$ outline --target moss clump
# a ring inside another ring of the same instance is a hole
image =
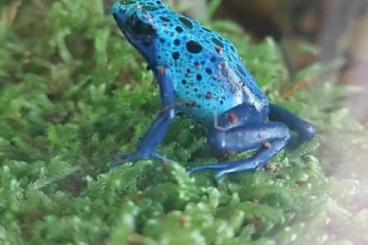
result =
[[[145,63],[133,48],[121,38],[111,16],[105,13],[102,0],[72,0],[44,1],[25,1],[18,10],[11,0],[1,6],[0,44],[0,244],[7,244],[236,244],[292,241],[295,237],[305,232],[305,228],[284,229],[292,224],[298,224],[317,214],[323,200],[327,179],[316,156],[317,142],[312,143],[294,152],[279,156],[268,171],[232,176],[217,184],[209,175],[196,175],[193,179],[184,172],[184,167],[215,160],[208,152],[203,128],[188,119],[177,120],[161,150],[165,155],[181,164],[169,166],[157,162],[147,161],[111,170],[107,166],[119,156],[134,149],[159,107],[157,89],[151,73],[145,71]],[[276,45],[270,40],[256,46],[250,44],[244,33],[233,23],[217,22],[208,24],[225,34],[236,43],[242,56],[247,57],[248,65],[273,100],[297,112],[323,129],[336,124],[333,115],[336,108],[331,105],[342,92],[329,86],[303,92],[289,101],[280,100],[279,92],[285,85],[285,71]],[[14,22],[9,12],[17,14]]]

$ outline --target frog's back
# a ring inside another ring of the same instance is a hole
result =
[[[200,120],[208,121],[213,119],[214,115],[218,115],[240,104],[245,103],[255,107],[259,112],[268,108],[268,100],[256,83],[253,77],[244,65],[233,44],[217,33],[210,30],[202,26],[197,22],[175,12],[160,1],[144,1],[142,8],[152,12],[157,33],[157,38],[154,51],[151,55],[150,59],[155,61],[154,66],[167,66],[170,70],[173,76],[176,96],[179,110],[183,111]]]

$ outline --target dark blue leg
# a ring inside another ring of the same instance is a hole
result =
[[[174,121],[175,117],[175,100],[173,86],[171,76],[169,70],[165,68],[162,68],[155,71],[155,74],[159,84],[162,104],[162,108],[160,113],[158,117],[154,122],[149,131],[144,137],[138,147],[136,152],[130,155],[126,156],[122,158],[122,163],[127,162],[134,162],[139,160],[148,159],[156,159],[164,161],[170,161],[156,153],[156,148],[161,142],[166,135],[172,122]]]
[[[215,177],[217,178],[215,179],[220,179],[226,175],[228,174],[235,173],[250,171],[254,171],[258,169],[266,166],[270,160],[272,158],[279,152],[284,148],[287,143],[287,138],[283,139],[277,140],[271,143],[272,147],[264,150],[257,153],[256,156],[249,160],[246,160],[238,162],[234,162],[232,166],[228,166],[220,171],[216,173]]]
[[[290,148],[295,149],[303,143],[311,139],[316,135],[317,131],[312,125],[305,121],[297,117],[297,116],[290,112],[276,105],[272,104],[270,105],[269,120],[277,122],[281,122],[287,125],[289,129],[294,131],[298,133],[298,137],[290,143]]]
[[[149,131],[144,137],[138,147],[136,152],[130,155],[123,157],[123,162],[134,162],[140,160],[149,159],[153,159],[164,160],[164,158],[156,153],[156,148],[161,142],[167,133],[168,130],[175,117],[174,109],[168,109],[163,111],[154,122]]]
[[[217,171],[216,178],[221,178],[226,174],[243,172],[248,171],[254,171],[267,165],[271,158],[272,158],[285,147],[289,139],[289,129],[282,123],[270,122],[268,123],[263,123],[238,126],[225,131],[223,130],[215,129],[210,133],[209,142],[214,151],[221,154],[236,153],[257,150],[255,156],[250,159],[236,162],[231,162],[205,165],[193,168],[188,170],[189,173],[194,173],[209,170]]]

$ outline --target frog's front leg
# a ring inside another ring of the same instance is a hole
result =
[[[289,130],[285,124],[277,122],[270,122],[256,114],[244,121],[240,116],[250,114],[243,112],[251,109],[246,104],[245,106],[235,108],[226,113],[230,116],[228,120],[239,123],[235,126],[227,129],[214,127],[210,132],[209,137],[209,143],[212,149],[219,155],[225,155],[233,153],[238,153],[250,151],[256,151],[255,156],[249,159],[239,161],[214,164],[208,164],[190,169],[187,171],[190,173],[200,172],[208,170],[217,171],[216,178],[221,178],[225,175],[232,173],[236,173],[250,171],[254,171],[262,167],[266,166],[271,159],[286,146],[290,137]],[[229,125],[229,123],[224,121],[220,119],[220,124]],[[260,118],[256,122],[254,118]],[[226,120],[226,116],[221,118]]]
[[[157,118],[154,122],[147,134],[143,138],[137,149],[133,154],[126,156],[122,158],[122,163],[127,162],[134,162],[139,160],[150,159],[155,159],[165,161],[170,161],[156,153],[156,149],[166,135],[171,125],[175,118],[175,99],[173,86],[172,79],[170,72],[166,67],[162,67],[155,70],[155,75],[158,81],[161,96],[162,108]]]

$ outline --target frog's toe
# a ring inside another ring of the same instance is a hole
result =
[[[134,159],[136,158],[132,156],[134,155],[128,155],[126,156],[122,156],[120,160],[116,160],[111,163],[110,164],[110,169],[114,169],[122,165],[129,163],[133,163],[139,160],[140,159]]]
[[[211,170],[214,171],[218,171],[226,167],[228,165],[226,164],[204,164],[204,165],[196,167],[191,168],[187,168],[186,170],[189,175],[191,175],[195,173],[198,173]]]
[[[129,163],[133,164],[139,161],[146,160],[158,160],[166,164],[170,164],[175,162],[167,158],[156,153],[147,153],[135,152],[137,153],[130,154],[122,157],[121,160],[112,164],[111,163],[111,168],[115,168],[121,165]]]
[[[216,181],[220,181],[224,178],[227,173],[226,171],[218,171],[214,176],[214,177]]]
[[[133,164],[138,161],[143,160],[147,160],[152,158],[151,155],[147,154],[143,154],[138,152],[135,153],[123,156],[119,161],[114,161],[111,165],[110,167],[113,168],[115,168],[121,165],[128,164],[126,163],[131,163]]]
[[[167,164],[173,164],[178,163],[173,160],[169,159],[164,156],[158,155],[160,154],[155,154],[155,159],[160,160],[162,163]]]

